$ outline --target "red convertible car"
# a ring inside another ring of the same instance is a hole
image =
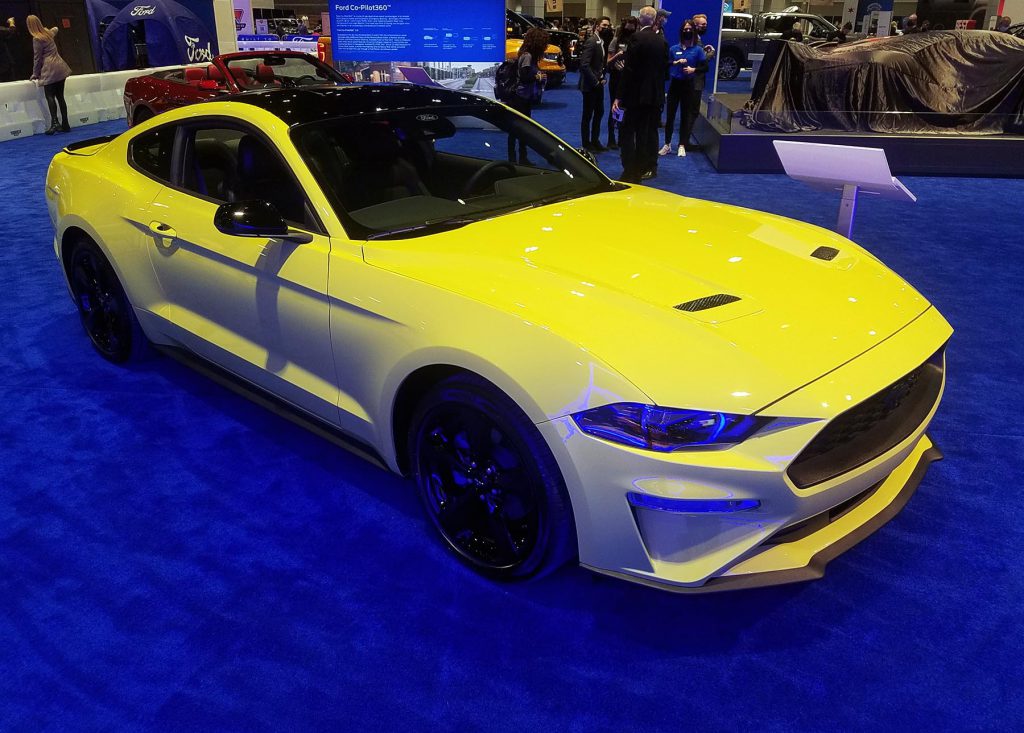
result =
[[[301,52],[279,51],[266,52],[256,51],[223,54],[215,57],[209,65],[198,65],[163,71],[131,79],[125,85],[124,100],[129,127],[166,110],[187,105],[228,94],[234,94],[253,89],[347,84],[350,80],[313,56]]]

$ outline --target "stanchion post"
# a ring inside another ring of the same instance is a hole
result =
[[[843,187],[836,228],[836,232],[847,238],[851,238],[859,188],[857,185],[847,183]]]

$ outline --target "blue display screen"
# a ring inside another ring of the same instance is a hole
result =
[[[499,62],[504,59],[505,25],[505,0],[388,0],[379,2],[334,2],[330,4],[333,59],[339,61],[432,61]]]

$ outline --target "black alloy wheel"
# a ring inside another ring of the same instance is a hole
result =
[[[475,570],[489,576],[509,579],[520,578],[555,569],[576,552],[568,499],[561,475],[547,445],[527,417],[513,402],[484,380],[464,374],[442,382],[423,400],[412,423],[410,450],[416,482],[427,513],[446,545]]]
[[[70,257],[68,274],[73,296],[82,324],[94,347],[102,356],[112,362],[122,363],[139,354],[146,342],[127,297],[111,265],[96,245],[90,241],[82,241],[75,245]]]
[[[738,77],[741,69],[741,61],[734,53],[726,53],[720,56],[718,64],[718,80],[731,81]]]

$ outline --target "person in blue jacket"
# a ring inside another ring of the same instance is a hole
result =
[[[692,20],[686,19],[680,29],[680,42],[669,49],[670,68],[669,75],[670,82],[667,97],[667,107],[664,145],[658,153],[663,156],[671,152],[671,144],[676,114],[680,112],[679,142],[677,155],[684,158],[700,103],[700,93],[694,80],[708,69],[706,53],[697,34]]]

